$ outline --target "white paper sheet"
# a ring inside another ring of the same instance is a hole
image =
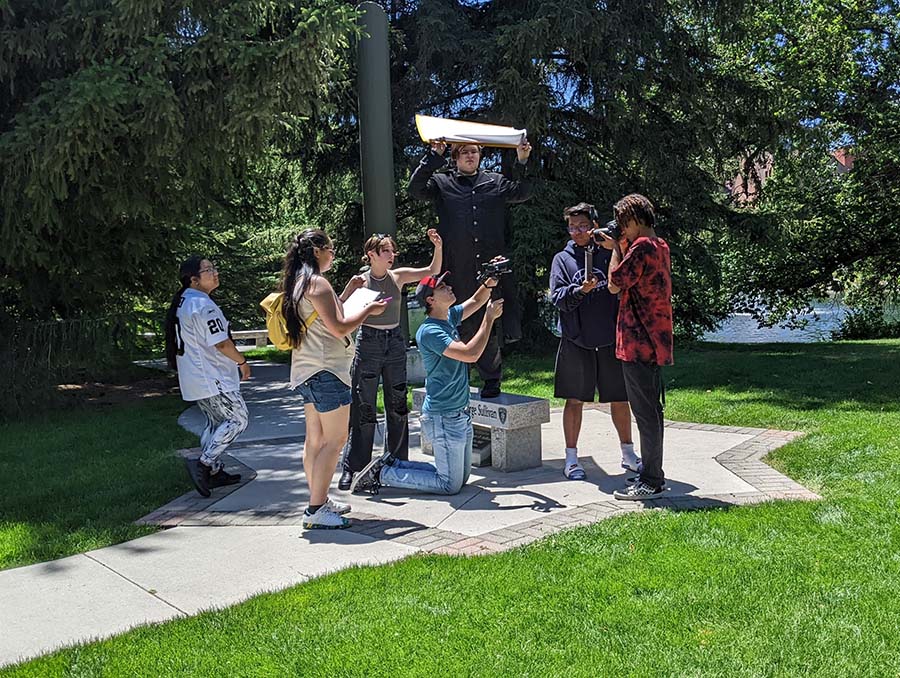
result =
[[[355,290],[347,300],[343,304],[343,311],[345,318],[358,312],[373,301],[377,300],[381,292],[362,287]]]
[[[515,148],[527,135],[527,130],[510,127],[420,115],[415,115],[416,123],[421,139],[426,142],[437,139],[441,139],[451,143],[474,143],[486,146],[509,148]]]

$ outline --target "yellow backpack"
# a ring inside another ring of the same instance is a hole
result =
[[[277,350],[290,350],[292,347],[283,311],[284,292],[270,293],[259,303],[266,313],[266,327],[269,339]],[[305,327],[309,328],[311,324],[319,316],[315,309],[305,321]]]

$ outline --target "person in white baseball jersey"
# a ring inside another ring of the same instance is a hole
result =
[[[183,400],[196,403],[208,420],[200,439],[202,454],[198,460],[186,460],[189,473],[199,494],[208,498],[213,488],[238,483],[241,475],[227,473],[220,461],[221,454],[247,426],[249,421],[248,409],[240,393],[240,381],[251,378],[250,367],[230,337],[229,324],[221,310],[208,295],[219,286],[218,272],[212,261],[195,254],[180,265],[181,288],[174,296],[167,314],[165,328],[167,361],[177,372]]]

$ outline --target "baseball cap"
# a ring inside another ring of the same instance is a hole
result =
[[[421,279],[415,291],[414,297],[424,308],[426,298],[433,295],[435,289],[442,283],[444,279],[450,272],[446,271],[438,276],[428,276]]]

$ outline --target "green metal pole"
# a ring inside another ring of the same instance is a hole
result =
[[[385,11],[378,3],[364,2],[359,5],[361,12],[360,23],[365,35],[360,40],[358,46],[358,85],[361,165],[363,189],[364,225],[367,235],[377,232],[394,235],[396,230],[391,109],[391,94],[389,60],[388,21]]]
[[[359,20],[364,33],[358,44],[358,100],[360,135],[360,152],[363,189],[364,230],[367,234],[378,233],[396,235],[396,217],[391,110],[391,94],[388,25],[388,18],[383,8],[375,2],[363,2],[358,6],[362,13]],[[409,341],[409,325],[406,290],[404,288],[401,301],[401,327],[405,338]]]

